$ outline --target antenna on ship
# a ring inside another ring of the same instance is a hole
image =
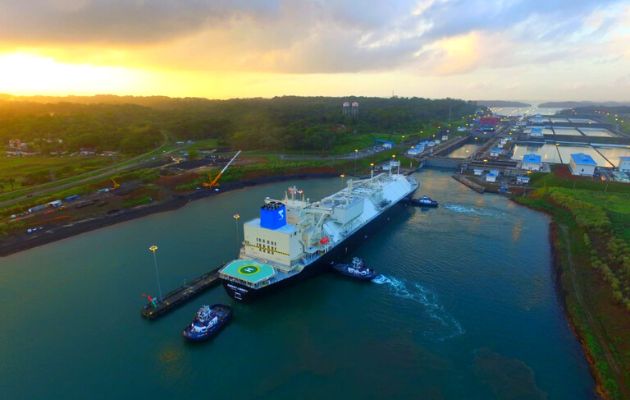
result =
[[[158,246],[154,244],[149,247],[149,251],[153,252],[153,257],[156,276],[156,283],[157,281],[159,299],[161,302],[162,298],[162,294],[160,282],[158,266],[156,252],[157,254]]]

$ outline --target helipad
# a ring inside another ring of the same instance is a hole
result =
[[[270,265],[257,262],[253,260],[243,260],[239,259],[231,262],[225,267],[221,271],[222,274],[228,275],[234,278],[246,281],[255,284],[270,278],[276,273]]]

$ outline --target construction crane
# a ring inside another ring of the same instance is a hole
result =
[[[112,190],[115,190],[119,188],[120,186],[120,184],[116,182],[116,180],[112,178],[110,179],[113,185],[112,186]]]
[[[207,188],[213,188],[217,186],[218,186],[218,182],[222,175],[228,168],[239,155],[240,155],[241,151],[239,150],[229,161],[217,175],[211,182],[204,182],[202,185]]]

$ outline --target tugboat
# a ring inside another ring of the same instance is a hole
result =
[[[434,200],[427,196],[422,196],[421,198],[417,199],[410,199],[409,202],[412,205],[420,207],[427,207],[434,208],[438,207],[439,203],[435,200]]]
[[[355,256],[352,260],[351,264],[339,263],[341,264],[333,264],[332,267],[335,271],[345,276],[353,278],[358,280],[367,281],[371,280],[377,276],[377,272],[366,266],[363,260]]]
[[[232,311],[230,307],[222,304],[216,304],[211,306],[205,305],[198,310],[192,323],[183,330],[182,333],[183,337],[188,340],[194,342],[199,342],[207,340],[217,334],[231,319],[232,315]]]

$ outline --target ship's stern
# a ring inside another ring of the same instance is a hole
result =
[[[262,290],[270,285],[275,275],[275,270],[271,265],[248,259],[238,259],[232,261],[219,271],[219,276],[228,295],[236,300],[245,302],[254,298]]]

